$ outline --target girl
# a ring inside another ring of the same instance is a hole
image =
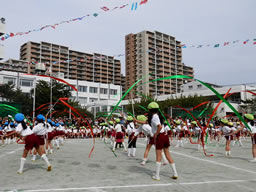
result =
[[[235,129],[233,127],[233,123],[228,121],[229,120],[223,119],[221,119],[220,125],[221,127],[219,129],[219,135],[222,132],[226,140],[226,145],[225,149],[226,153],[226,156],[229,157],[231,156],[230,145],[231,141],[233,140],[233,136],[231,135],[234,130],[235,132]]]
[[[29,129],[24,121],[24,115],[20,113],[17,113],[15,116],[15,120],[18,124],[15,131],[11,133],[8,135],[6,136],[10,136],[14,134],[20,135],[20,136],[24,137],[25,143],[25,147],[21,160],[20,164],[20,168],[17,172],[18,174],[22,174],[27,155],[30,149],[31,151],[35,146],[35,148],[41,157],[46,163],[48,167],[47,166],[47,171],[51,171],[51,165],[48,160],[47,156],[44,154],[39,146],[40,146],[40,141],[38,137]]]
[[[115,141],[113,145],[113,151],[115,151],[116,145],[118,143],[122,143],[124,147],[124,150],[127,151],[124,141],[124,134],[122,132],[122,127],[120,123],[120,119],[118,117],[115,121],[116,123],[115,127],[112,129],[115,130],[116,134],[115,139]]]
[[[175,164],[169,152],[169,148],[170,144],[169,141],[168,136],[164,131],[163,125],[163,120],[159,114],[159,105],[155,102],[151,102],[148,106],[149,111],[149,115],[148,122],[151,126],[152,128],[152,132],[154,135],[154,139],[156,147],[156,174],[151,178],[158,181],[160,181],[160,171],[162,154],[162,150],[164,150],[165,155],[173,172],[173,176],[172,177],[173,179],[177,179],[178,178],[178,174],[176,170]]]
[[[39,145],[41,151],[43,152],[41,153],[45,153],[45,149],[44,149],[46,133],[47,133],[46,131],[46,127],[44,121],[45,123],[45,117],[42,115],[40,114],[36,117],[37,123],[36,127],[35,125],[32,131],[37,136],[40,143],[40,147]],[[33,156],[32,161],[35,161],[36,159],[36,151],[34,151],[34,155]]]
[[[254,121],[254,116],[251,114],[246,114],[244,115],[245,119],[245,120],[248,124],[251,130],[251,131],[250,135],[251,133],[252,147],[252,151],[253,159],[251,160],[249,160],[249,162],[256,163],[256,127]],[[243,130],[244,127],[240,126],[242,127],[236,131],[235,134],[242,130]]]
[[[132,116],[128,116],[127,119],[126,129],[128,136],[129,140],[128,138],[128,156],[129,158],[132,154],[132,156],[135,157],[136,149],[136,145],[137,137],[134,137],[134,134],[136,130],[133,120],[133,117]]]

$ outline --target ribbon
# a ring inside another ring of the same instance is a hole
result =
[[[207,101],[203,102],[196,106],[190,109],[190,111],[191,111],[198,108],[203,105],[210,103],[210,101]]]
[[[69,104],[65,102],[66,98],[60,98],[59,100],[65,105],[78,115],[86,122],[89,127],[90,128],[93,139],[93,146],[89,154],[89,158],[91,157],[93,150],[94,152],[95,144],[95,137],[93,133],[93,130],[91,126],[87,120],[73,107],[69,105]]]

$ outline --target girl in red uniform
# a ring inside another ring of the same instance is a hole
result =
[[[8,135],[6,136],[10,136],[14,134],[15,134],[19,135],[23,137],[25,141],[25,146],[23,154],[21,160],[20,164],[20,168],[17,172],[18,174],[22,174],[27,155],[29,151],[35,147],[35,148],[41,157],[45,162],[47,165],[47,171],[51,171],[51,165],[48,160],[47,156],[43,153],[39,146],[40,146],[40,141],[38,137],[29,129],[24,121],[24,115],[20,113],[19,113],[15,115],[15,120],[18,124],[15,131],[11,133]]]

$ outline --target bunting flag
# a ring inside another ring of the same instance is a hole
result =
[[[39,32],[44,30],[48,28],[55,29],[60,25],[65,24],[69,24],[73,22],[80,21],[87,17],[94,16],[92,17],[97,17],[101,14],[99,12],[95,12],[92,14],[87,14],[83,16],[71,19],[64,21],[59,22],[52,25],[46,25],[41,27],[37,29],[29,30],[25,32],[18,32],[14,33],[12,32],[5,34],[4,35],[4,36],[0,38],[0,40],[4,41],[10,38],[17,36],[27,35],[33,32]],[[113,11],[118,9],[122,9],[129,6],[129,4],[125,4],[121,6],[115,6],[115,7],[111,9],[106,6],[103,6],[99,8],[104,12],[109,12],[110,10]],[[145,4],[149,1],[147,0],[141,0],[140,3],[132,3],[132,5],[135,11],[137,8],[139,4],[140,6]]]

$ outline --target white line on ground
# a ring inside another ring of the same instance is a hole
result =
[[[73,191],[86,190],[105,189],[112,189],[131,188],[136,188],[155,187],[165,187],[175,185],[197,185],[212,184],[231,183],[251,182],[252,182],[256,181],[256,179],[251,179],[253,180],[235,180],[217,181],[211,181],[193,182],[175,183],[171,183],[155,184],[151,184],[133,185],[115,186],[108,186],[90,187],[72,188],[64,188],[48,189],[22,190],[22,192],[41,192],[60,191]]]
[[[171,151],[169,152],[182,156],[190,158],[197,160],[206,162],[222,166],[238,170],[254,174],[256,174],[256,172],[253,171],[240,168],[229,165],[223,164],[224,163],[220,163],[213,161],[209,160],[196,157],[192,156],[177,152]],[[137,144],[139,144],[145,146],[145,144],[137,142]]]

